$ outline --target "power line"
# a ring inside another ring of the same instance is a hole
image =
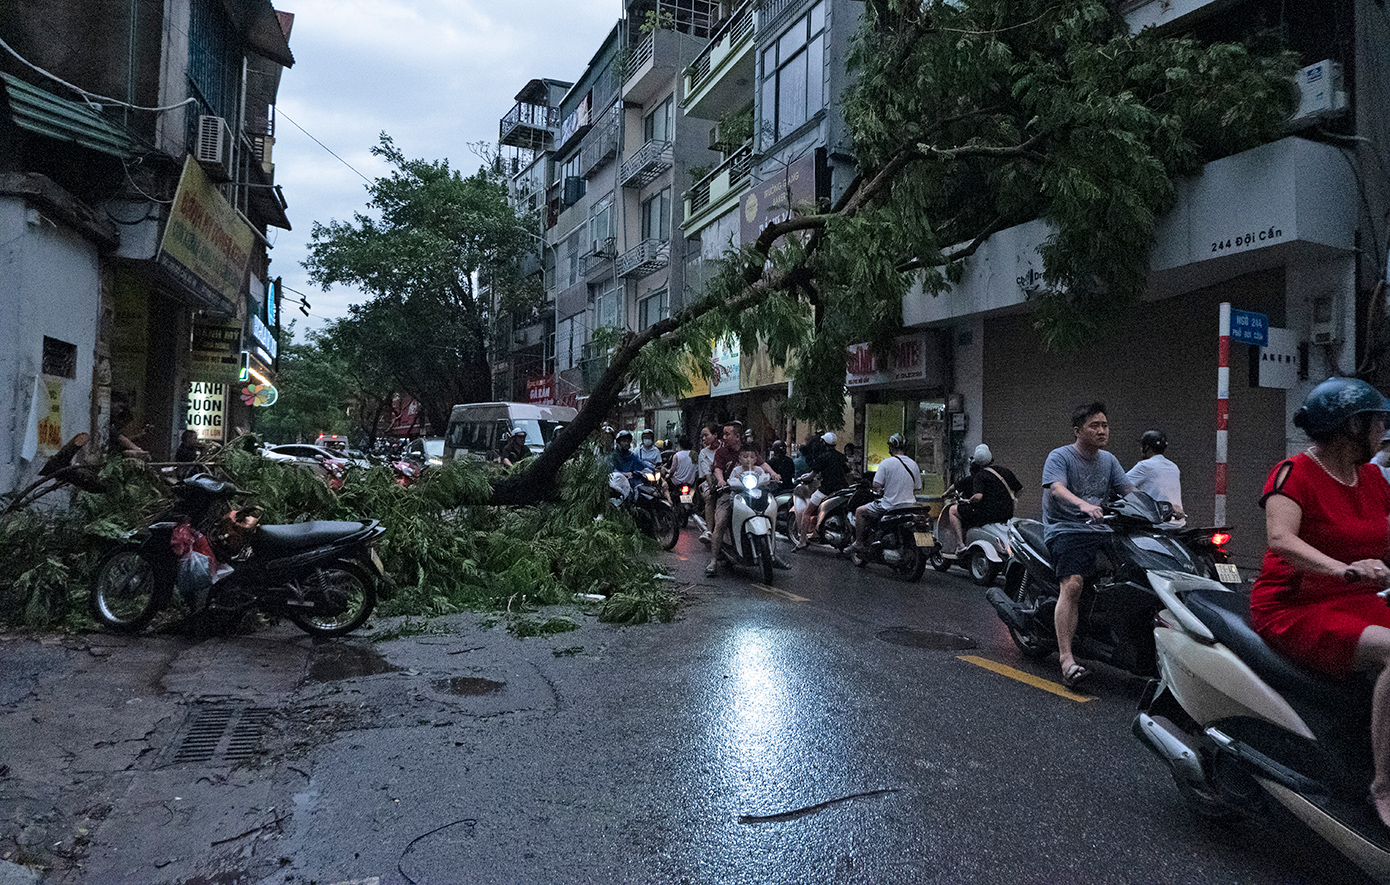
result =
[[[282,117],[287,120],[304,134],[335,158],[369,184],[374,182],[355,168],[349,163],[325,145],[291,118],[277,105],[276,112],[276,117]]]

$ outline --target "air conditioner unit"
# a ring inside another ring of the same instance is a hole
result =
[[[1328,118],[1337,116],[1347,108],[1347,96],[1344,88],[1342,64],[1331,60],[1325,60],[1301,69],[1294,79],[1299,92],[1299,105],[1289,119],[1287,128],[1298,129],[1314,125]]]
[[[232,179],[232,136],[226,120],[220,117],[208,115],[200,115],[194,155],[196,160],[211,176],[220,181],[226,181]]]
[[[590,254],[596,257],[609,257],[612,253],[614,239],[610,237],[608,238],[602,238],[593,240]]]

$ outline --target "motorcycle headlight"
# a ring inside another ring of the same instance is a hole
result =
[[[657,473],[650,471],[646,471],[643,475],[645,479],[649,482],[655,483],[659,481],[659,476]]]
[[[742,483],[746,489],[752,490],[757,487],[757,478],[751,474],[744,474],[741,479]]]

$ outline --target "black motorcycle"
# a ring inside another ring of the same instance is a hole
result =
[[[1142,676],[1155,674],[1153,618],[1163,606],[1151,583],[1151,572],[1166,570],[1208,577],[1210,564],[1177,532],[1160,527],[1172,517],[1172,507],[1138,491],[1103,507],[1111,541],[1098,576],[1086,582],[1079,604],[1078,623],[1073,646],[1077,656],[1103,662]],[[1011,557],[1006,567],[1003,589],[992,587],[985,594],[1007,627],[1014,642],[1026,658],[1040,659],[1057,650],[1054,616],[1060,589],[1039,521],[1016,518],[1009,522]]]
[[[663,549],[670,550],[677,544],[681,527],[681,519],[663,488],[661,474],[655,470],[650,470],[638,475],[643,481],[634,480],[630,483],[631,493],[627,494],[610,480],[610,494],[619,505],[630,514],[640,530],[657,541]]]
[[[235,486],[202,473],[175,483],[172,506],[136,531],[101,563],[90,593],[90,609],[97,622],[117,632],[137,632],[177,601],[194,610],[213,612],[239,612],[255,606],[286,617],[310,635],[333,636],[347,634],[365,622],[375,607],[378,583],[385,573],[374,547],[385,530],[375,521],[313,521],[287,525],[259,525],[242,532],[235,521],[223,524],[228,501],[239,492]],[[180,560],[173,541],[181,526],[192,526],[208,540],[219,570],[204,599],[189,599],[177,588]]]
[[[922,505],[911,505],[887,511],[869,526],[866,532],[867,554],[856,547],[850,546],[850,558],[854,565],[863,569],[872,562],[884,563],[913,583],[921,578],[936,543],[931,528],[931,509]]]

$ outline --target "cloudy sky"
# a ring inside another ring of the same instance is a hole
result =
[[[302,266],[313,222],[346,221],[366,209],[365,177],[374,178],[387,172],[386,164],[369,153],[384,130],[408,158],[449,161],[451,167],[471,174],[482,162],[467,146],[469,142],[497,142],[499,120],[515,103],[514,95],[533,77],[576,80],[622,12],[622,0],[275,0],[276,7],[296,15],[290,41],[296,64],[281,77],[274,155],[276,182],[283,186],[293,231],[272,231],[272,274],[282,276],[285,286],[307,296],[312,316],[307,319],[288,301],[300,296],[286,291],[285,318],[315,327],[346,312],[348,304],[365,299],[361,292],[337,286],[326,292],[310,284]]]

